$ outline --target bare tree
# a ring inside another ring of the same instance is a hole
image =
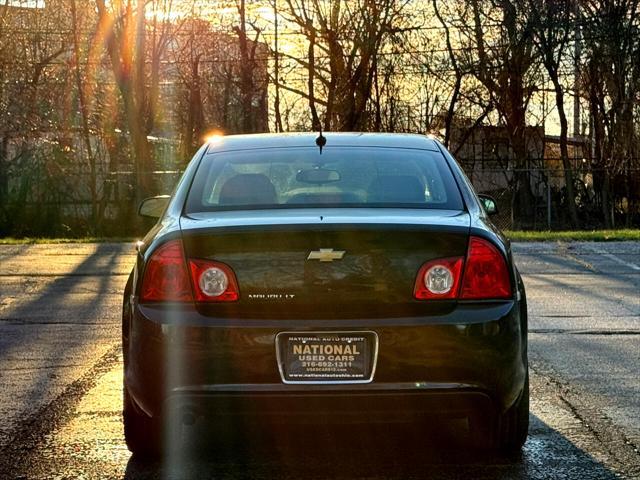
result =
[[[80,28],[77,4],[76,0],[70,0],[71,20],[73,35],[73,56],[74,76],[76,84],[82,129],[82,134],[90,169],[90,178],[91,212],[91,226],[95,227],[99,221],[98,214],[98,201],[97,182],[96,159],[93,148],[90,127],[90,108],[86,94],[85,81],[85,75],[81,53],[80,34]]]
[[[51,0],[47,5],[49,15],[44,15],[44,9],[26,8],[4,1],[0,2],[0,232],[20,233],[22,228],[29,229],[30,225],[21,225],[28,216],[25,211],[27,200],[41,200],[45,202],[61,194],[61,181],[50,174],[56,167],[53,155],[47,155],[45,144],[49,150],[62,153],[60,141],[66,128],[64,112],[70,95],[59,90],[69,81],[64,68],[52,68],[52,65],[65,65],[64,57],[70,50],[71,40],[67,30],[66,5],[60,0]],[[49,208],[34,209],[33,226],[37,229],[48,221]],[[50,29],[56,33],[46,36],[35,34],[38,30]],[[17,181],[11,190],[9,180],[12,175]],[[59,125],[58,131],[52,131],[51,124]]]
[[[639,136],[634,126],[634,110],[637,106],[640,95],[640,8],[638,0],[586,0],[580,3],[580,11],[585,30],[584,41],[587,68],[583,74],[592,120],[594,183],[599,192],[602,213],[606,227],[614,226],[613,183],[622,176],[621,188],[629,203],[631,196],[631,163],[638,155]]]
[[[489,93],[491,102],[498,112],[509,136],[510,144],[515,160],[514,182],[515,186],[512,201],[512,211],[518,213],[518,220],[525,220],[531,218],[533,214],[534,200],[529,179],[527,141],[527,119],[526,114],[529,102],[536,86],[530,75],[532,68],[535,64],[534,44],[532,38],[529,12],[520,8],[518,2],[511,0],[486,1],[482,0],[471,0],[468,36],[470,43],[469,47],[475,52],[476,58],[474,75]]]
[[[187,20],[183,26],[184,35],[175,43],[172,53],[172,60],[176,64],[179,77],[179,97],[175,110],[180,126],[181,141],[180,156],[185,161],[190,158],[197,148],[205,131],[205,119],[203,99],[204,80],[203,75],[203,61],[208,59],[208,52],[212,51],[214,46],[211,29],[209,23],[200,19],[193,17]]]
[[[461,93],[462,83],[466,73],[462,68],[453,47],[449,22],[445,21],[439,9],[437,0],[432,0],[434,10],[436,17],[444,29],[446,45],[448,56],[455,78],[454,84],[451,93],[448,107],[445,119],[445,127],[444,144],[448,149],[450,145],[451,133],[456,106]]]
[[[134,160],[136,180],[136,200],[140,202],[152,189],[148,173],[151,169],[151,153],[146,131],[146,117],[145,48],[146,31],[145,26],[145,3],[131,0],[117,0],[107,5],[104,0],[96,0],[100,24],[107,30],[106,39],[106,47],[111,63],[115,80],[121,94]]]
[[[558,0],[554,1],[540,0],[526,0],[525,4],[521,5],[521,9],[528,12],[533,38],[537,53],[545,68],[548,76],[553,85],[555,93],[555,102],[560,124],[560,152],[564,175],[568,210],[571,223],[573,227],[578,227],[578,220],[575,199],[573,168],[569,160],[568,139],[568,122],[565,107],[565,89],[562,84],[561,77],[561,67],[566,64],[568,55],[567,49],[570,45],[575,22],[574,16],[575,6],[574,0]]]
[[[246,0],[236,0],[235,8],[211,12],[205,3],[194,0],[50,0],[33,9],[0,0],[0,231],[5,232],[51,232],[65,224],[82,225],[83,233],[113,220],[112,200],[119,199],[120,215],[132,213],[132,195],[140,198],[157,190],[149,172],[172,155],[187,160],[210,128],[230,133],[266,131],[271,121],[278,131],[304,129],[401,131],[435,133],[472,171],[477,165],[475,130],[500,139],[500,164],[512,188],[512,210],[523,227],[534,214],[535,177],[529,171],[550,165],[531,164],[531,125],[542,110],[540,90],[552,83],[560,130],[560,151],[567,192],[567,214],[575,226],[578,217],[612,226],[625,214],[628,226],[638,217],[640,198],[640,0],[486,0],[413,2],[409,0],[269,0],[277,20],[271,33],[264,11]],[[566,100],[579,92],[591,133],[580,173],[592,173],[595,196],[584,190],[571,192],[576,165],[571,164]],[[572,59],[570,51],[576,30],[582,39],[582,53]],[[574,76],[571,59],[581,66],[578,88],[572,87]],[[121,182],[131,160],[137,180]],[[33,217],[15,214],[30,203]],[[269,82],[277,88],[268,106]],[[20,226],[16,218],[29,218]]]
[[[237,5],[239,17],[239,24],[233,27],[238,39],[239,51],[239,77],[238,84],[241,96],[241,101],[240,105],[241,109],[242,129],[243,133],[250,133],[258,131],[255,115],[254,103],[256,100],[264,102],[264,99],[258,99],[259,91],[255,81],[255,73],[257,66],[257,61],[256,54],[259,43],[261,31],[254,22],[249,22],[247,18],[246,5],[245,0],[238,0]],[[247,25],[249,24],[255,33],[253,40],[249,39]]]
[[[391,37],[401,31],[400,19],[407,1],[387,0],[358,0],[354,2],[321,2],[317,0],[287,0],[287,9],[285,15],[298,26],[307,39],[309,47],[306,58],[292,58],[307,70],[309,80],[306,92],[286,84],[281,87],[307,97],[312,114],[316,105],[324,106],[324,129],[345,130],[368,130],[369,122],[367,108],[372,97],[374,77],[382,45]],[[322,52],[322,57],[316,55],[316,51]],[[316,86],[321,90],[317,93]],[[314,123],[320,121],[314,118]]]
[[[133,0],[117,0],[107,3],[103,0],[96,0],[99,22],[106,31],[106,49],[110,59],[114,76],[122,99],[127,128],[129,133],[136,175],[136,197],[138,201],[152,191],[152,182],[149,173],[153,168],[153,157],[147,137],[154,127],[156,119],[160,65],[170,39],[168,34],[179,29],[169,23],[171,18],[172,0],[137,1]],[[147,12],[149,7],[153,12],[151,25],[148,25]],[[147,66],[147,56],[150,56],[151,72]]]

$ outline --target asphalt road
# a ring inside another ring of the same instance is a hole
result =
[[[205,453],[196,459],[183,456],[189,449],[155,464],[132,458],[123,443],[121,417],[121,354],[118,346],[121,293],[133,260],[133,247],[126,244],[0,246],[0,478],[130,478],[382,478],[579,479],[640,478],[640,241],[619,243],[523,243],[514,245],[518,265],[524,277],[529,299],[532,404],[529,438],[519,458],[503,458],[473,449],[455,424],[354,430],[348,426],[312,429],[264,429],[247,438],[202,441],[197,431],[183,438],[184,445],[207,443]]]

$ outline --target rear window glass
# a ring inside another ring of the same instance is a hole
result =
[[[321,155],[318,148],[260,149],[209,154],[204,157],[197,172],[187,200],[187,213],[222,210],[242,210],[266,208],[356,207],[400,207],[463,210],[463,204],[452,174],[445,160],[439,152],[409,149],[353,147],[325,148]]]

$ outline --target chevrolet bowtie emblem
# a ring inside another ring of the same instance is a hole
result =
[[[311,251],[308,256],[306,260],[318,260],[321,262],[331,262],[335,260],[339,260],[343,258],[346,252],[344,251],[335,251],[332,249],[322,249],[322,248],[317,251]]]

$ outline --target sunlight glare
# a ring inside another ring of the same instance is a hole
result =
[[[212,130],[208,132],[207,132],[203,138],[203,140],[207,143],[212,144],[216,144],[221,142],[224,136],[224,133],[220,130]]]

